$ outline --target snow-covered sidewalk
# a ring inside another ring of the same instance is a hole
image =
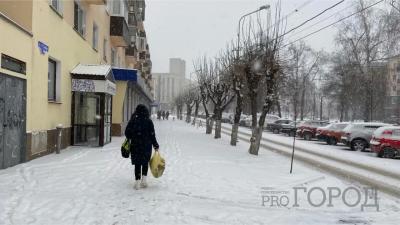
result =
[[[151,224],[163,225],[170,224],[302,224],[399,224],[400,201],[379,193],[380,213],[375,210],[361,211],[359,206],[352,208],[348,207],[339,199],[334,200],[334,207],[314,207],[307,203],[307,194],[298,195],[300,207],[293,207],[293,194],[289,196],[291,203],[285,207],[271,206],[265,197],[272,191],[291,191],[293,187],[319,188],[336,187],[342,190],[351,187],[362,188],[355,184],[344,181],[303,165],[295,163],[295,174],[289,175],[290,159],[262,149],[259,156],[252,156],[247,153],[247,143],[239,143],[237,147],[231,147],[225,135],[219,141],[204,133],[204,129],[197,129],[180,121],[156,121],[157,136],[161,147],[160,152],[166,158],[167,168],[162,178],[155,179],[150,176],[148,189],[133,190],[133,168],[130,164],[130,160],[121,158],[119,149],[123,138],[114,138],[112,143],[103,148],[86,148],[72,147],[58,155],[49,155],[30,162],[0,171],[0,224],[13,224],[17,225],[32,224],[44,225],[63,224],[108,224],[132,225]],[[348,201],[352,203],[355,197],[348,193]],[[318,196],[313,200],[318,203]],[[262,204],[264,194],[264,206]]]

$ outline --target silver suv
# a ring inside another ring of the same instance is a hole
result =
[[[370,122],[372,123],[354,123],[350,124],[343,130],[343,134],[341,137],[341,142],[348,146],[353,150],[358,151],[365,151],[365,149],[369,147],[369,144],[372,137],[374,131],[379,128],[384,126],[388,126],[391,124],[379,123],[374,123]]]

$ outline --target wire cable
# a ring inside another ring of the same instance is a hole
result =
[[[279,48],[281,49],[294,43],[304,39],[322,31],[336,24],[341,22],[362,12],[368,9],[373,7],[382,2],[386,0],[381,0],[379,1],[374,3],[359,10],[358,11],[351,14],[336,21],[319,29],[304,36],[286,44]]]

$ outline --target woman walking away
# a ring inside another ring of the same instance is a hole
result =
[[[131,141],[131,157],[132,165],[135,165],[135,183],[134,188],[136,189],[143,188],[147,187],[147,181],[146,181],[148,170],[149,165],[149,161],[151,157],[152,151],[152,145],[157,152],[159,148],[155,135],[154,124],[150,118],[149,111],[145,105],[138,105],[129,122],[126,128],[125,133],[126,138]]]

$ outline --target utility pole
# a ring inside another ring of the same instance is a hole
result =
[[[323,96],[321,96],[320,103],[320,120],[324,119],[322,118],[323,116]]]

